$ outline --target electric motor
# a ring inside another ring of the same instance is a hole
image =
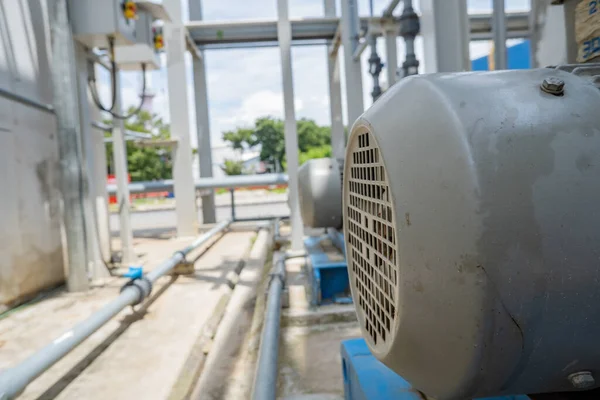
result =
[[[339,168],[336,159],[324,158],[322,159],[314,159],[306,161],[298,170],[298,180],[300,209],[304,225],[308,227],[317,228],[340,228],[342,220],[342,202],[341,198],[342,194],[342,181]]]
[[[484,396],[568,391],[597,386],[600,381],[600,124],[600,90],[590,81],[558,69],[427,75],[404,79],[390,89],[354,123],[349,139],[343,175],[344,228],[349,275],[359,322],[370,351],[381,361],[427,395],[440,400],[476,398]],[[574,383],[573,374],[584,373],[591,377],[583,385]]]

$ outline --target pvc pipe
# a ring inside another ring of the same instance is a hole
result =
[[[281,303],[282,304],[281,298],[285,279],[285,262],[286,258],[283,254],[276,262],[269,286],[265,316],[261,338],[255,378],[253,386],[252,400],[276,400],[277,377]]]
[[[124,287],[119,296],[88,318],[67,331],[47,345],[19,364],[5,371],[0,374],[0,400],[6,400],[13,399],[22,393],[26,386],[60,360],[88,337],[109,321],[127,306],[137,304],[150,294],[150,289],[145,294],[137,287],[130,285]],[[207,232],[199,236],[192,244],[180,251],[176,252],[173,256],[145,275],[145,280],[152,283],[169,272],[184,259],[186,255],[196,248],[205,243],[215,235],[228,227],[232,221],[228,220],[220,223]]]
[[[223,178],[201,178],[195,182],[195,189],[201,189],[230,188],[234,188],[256,186],[283,185],[288,183],[288,176],[285,174],[264,174],[260,175],[231,176]],[[135,182],[129,184],[129,190],[131,194],[138,193],[148,193],[166,191],[173,191],[173,180],[169,179],[170,180]],[[108,194],[116,194],[116,185],[110,183],[107,187]]]
[[[0,96],[20,103],[43,111],[53,114],[55,113],[54,108],[52,105],[39,102],[35,100],[7,90],[0,87]]]

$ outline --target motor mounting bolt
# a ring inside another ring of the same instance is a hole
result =
[[[574,388],[579,389],[586,389],[595,386],[595,380],[591,372],[587,371],[581,371],[569,375],[568,378]]]
[[[562,79],[555,77],[548,77],[543,80],[541,86],[541,90],[547,93],[557,96],[562,96],[564,93],[564,89],[565,83]]]

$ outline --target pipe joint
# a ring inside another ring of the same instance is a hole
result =
[[[140,304],[143,300],[149,296],[152,291],[153,287],[151,281],[145,277],[134,279],[129,281],[121,288],[120,292],[122,292],[126,289],[130,287],[135,288],[138,292],[138,296],[136,300],[130,305],[134,306]]]
[[[419,17],[411,6],[404,10],[399,19],[400,23],[400,28],[399,35],[406,39],[406,38],[413,39],[420,33],[420,22]]]
[[[412,56],[408,55],[402,66],[404,77],[405,77],[418,74],[419,62],[416,58],[414,54]]]

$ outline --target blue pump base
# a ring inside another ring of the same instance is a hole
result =
[[[344,392],[345,400],[378,400],[382,399],[397,400],[424,400],[422,394],[411,386],[408,382],[381,363],[371,354],[363,338],[346,340],[341,343],[342,369],[344,384]],[[476,400],[531,400],[527,395],[517,395],[515,396],[504,396]]]

